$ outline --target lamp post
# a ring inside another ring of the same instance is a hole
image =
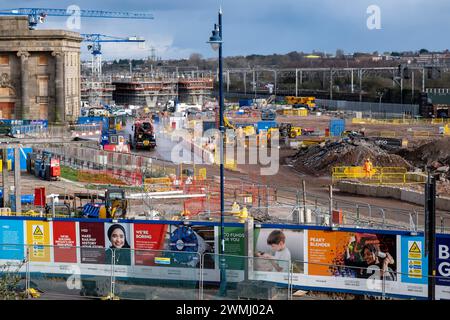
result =
[[[225,260],[223,256],[225,252],[224,225],[224,148],[223,144],[224,134],[224,119],[223,114],[224,110],[223,87],[223,69],[222,46],[223,43],[222,38],[222,10],[220,9],[218,13],[218,24],[214,24],[214,29],[208,42],[214,51],[219,51],[219,123],[220,137],[219,141],[220,163],[220,244],[219,248],[220,260],[220,274],[221,278],[220,287],[220,293],[223,297],[226,293],[226,279]]]

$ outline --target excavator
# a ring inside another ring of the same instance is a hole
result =
[[[256,132],[255,127],[252,125],[246,125],[248,126],[243,126],[241,127],[245,136],[247,136],[254,135]],[[232,124],[228,118],[229,117],[224,116],[224,124],[225,128],[234,130],[235,131],[239,128]]]
[[[83,206],[82,211],[82,216],[88,218],[97,218],[104,219],[111,218],[115,219],[119,218],[124,219],[127,215],[128,201],[125,196],[125,191],[120,188],[110,188],[105,191],[104,203],[88,203]]]

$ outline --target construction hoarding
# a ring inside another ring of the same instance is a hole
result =
[[[336,231],[322,227],[259,225],[254,228],[253,257],[247,257],[246,246],[247,240],[243,224],[230,224],[225,227],[225,252],[228,256],[237,258],[227,259],[227,281],[240,282],[248,276],[253,280],[262,280],[286,284],[290,281],[294,288],[316,290],[332,290],[363,294],[369,293],[427,298],[428,262],[424,252],[425,245],[423,235],[411,236],[407,231],[348,229]],[[0,218],[0,260],[5,261],[20,261],[24,259],[26,243],[30,250],[30,272],[57,273],[74,266],[84,275],[109,276],[114,261],[116,275],[127,278],[144,279],[191,280],[196,277],[203,261],[203,277],[205,281],[218,282],[220,278],[218,251],[220,236],[220,227],[218,223],[206,222],[191,225],[173,221],[124,220],[119,222],[104,221],[95,219],[88,221],[81,219],[58,219],[48,222],[41,219],[8,218]],[[439,299],[450,299],[450,236],[439,234],[437,238],[436,266],[437,270],[436,293]],[[382,287],[383,269],[385,282]]]
[[[436,298],[450,300],[450,235],[439,235],[436,240],[436,255],[437,259],[436,264],[437,273],[436,286]]]

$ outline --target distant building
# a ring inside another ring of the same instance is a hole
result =
[[[47,119],[53,123],[61,123],[73,121],[78,117],[80,105],[80,44],[82,39],[78,33],[60,30],[29,30],[28,23],[28,17],[0,17],[0,119]]]
[[[133,79],[127,78],[120,79],[120,78],[113,79],[112,84],[115,88],[113,95],[113,100],[118,104],[126,104],[153,107],[160,105],[164,105],[170,100],[178,99],[179,102],[190,104],[203,104],[204,98],[211,95],[213,88],[213,79],[205,77],[180,78],[172,77],[147,77],[141,78],[137,77],[133,77]]]

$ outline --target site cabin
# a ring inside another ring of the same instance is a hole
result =
[[[446,92],[445,93],[433,92],[434,93],[424,92],[426,93],[421,93],[420,100],[419,108],[421,116],[428,118],[446,118],[450,117],[450,93]]]

